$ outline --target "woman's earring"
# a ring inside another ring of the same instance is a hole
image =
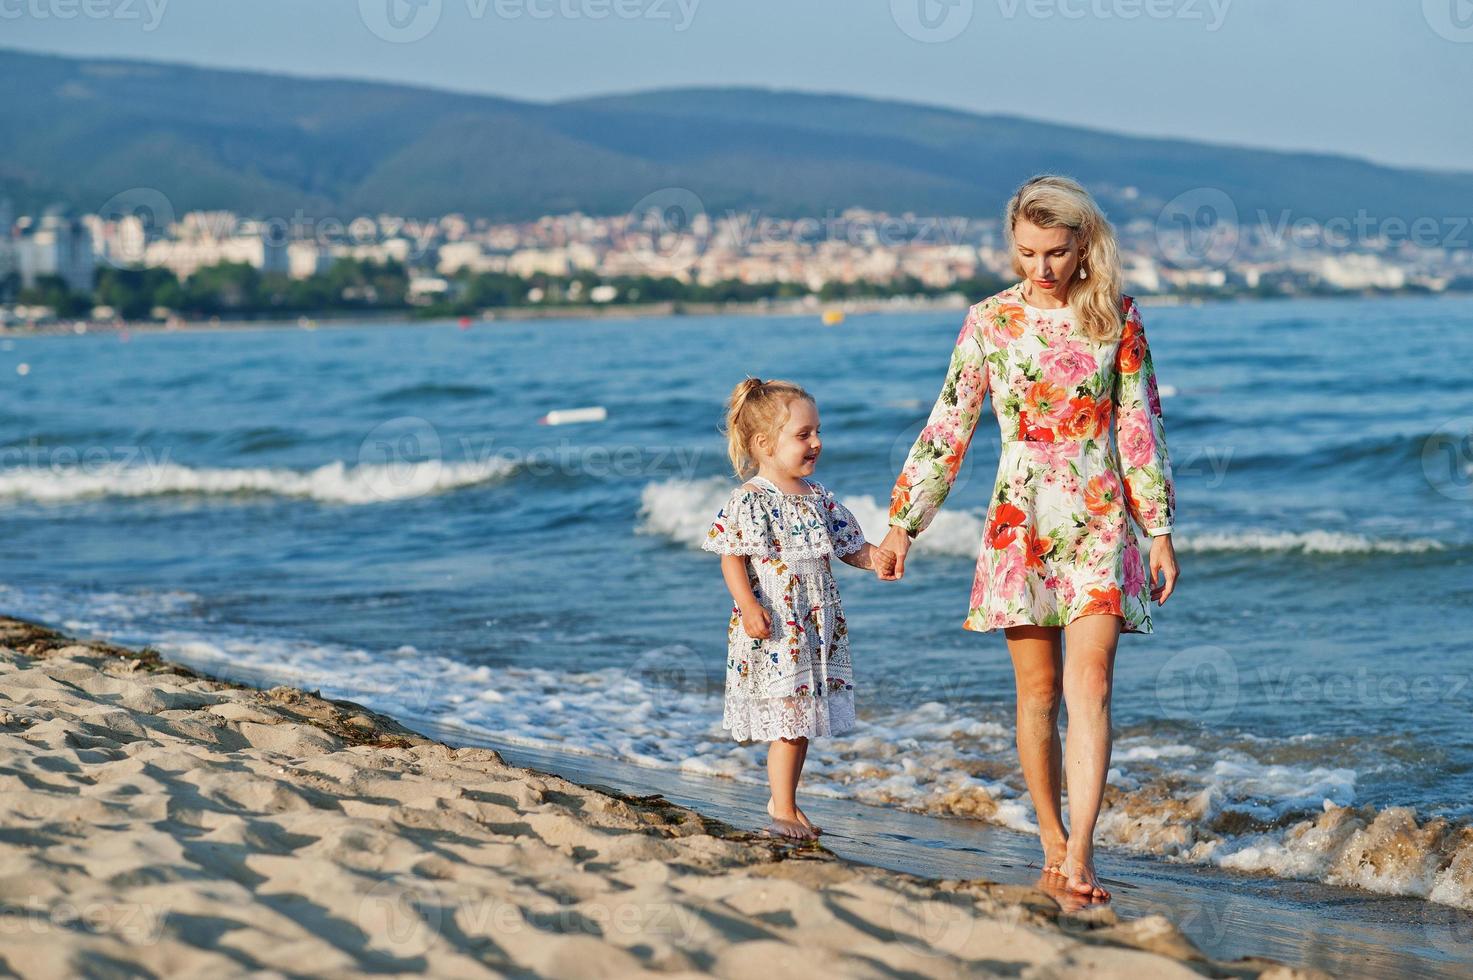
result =
[[[1081,265],[1079,279],[1088,279],[1087,273],[1083,266]]]

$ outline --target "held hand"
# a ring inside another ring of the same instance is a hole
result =
[[[1172,593],[1179,576],[1179,568],[1175,556],[1170,532],[1152,537],[1149,557],[1150,579],[1150,597],[1157,602],[1158,606],[1162,605]],[[1164,585],[1159,583],[1158,577],[1164,575]]]
[[[892,524],[880,548],[894,556],[894,566],[887,574],[880,574],[881,578],[888,581],[896,581],[903,578],[907,553],[910,546],[911,540],[906,530]]]
[[[743,629],[749,637],[756,639],[768,639],[771,635],[771,621],[767,610],[758,604],[740,610]]]
[[[882,546],[873,546],[871,551],[873,566],[878,578],[882,580],[893,580],[896,563],[896,556]]]

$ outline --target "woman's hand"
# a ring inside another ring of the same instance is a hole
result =
[[[771,635],[771,619],[765,608],[758,604],[754,604],[739,609],[744,632],[753,639],[768,639]]]
[[[889,581],[899,580],[903,577],[906,558],[911,541],[909,534],[904,528],[892,525],[880,547],[894,556],[894,568],[887,574],[881,574],[880,578]]]
[[[1150,596],[1159,605],[1163,604],[1172,593],[1179,575],[1179,568],[1175,556],[1170,533],[1152,536],[1149,557],[1150,579]],[[1158,583],[1161,574],[1165,577],[1164,585]]]

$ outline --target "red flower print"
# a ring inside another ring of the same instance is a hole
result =
[[[1044,566],[1042,558],[1053,548],[1053,542],[1051,538],[1039,536],[1033,526],[1026,528],[1025,538],[1026,560],[1026,568],[1030,570],[1041,570]]]
[[[1079,615],[1104,614],[1123,615],[1121,603],[1121,589],[1114,584],[1106,588],[1090,588],[1089,593],[1090,599]]]
[[[993,519],[987,530],[989,543],[994,550],[1006,549],[1015,539],[1017,530],[1025,524],[1026,516],[1022,510],[1012,504],[1002,503],[995,508]]]
[[[1043,442],[1054,442],[1054,431],[1046,427],[1033,425],[1026,411],[1020,411],[1018,417],[1019,424],[1018,431],[1018,437],[1026,441]]]
[[[1098,433],[1100,415],[1098,406],[1095,400],[1087,396],[1070,399],[1067,413],[1060,426],[1063,433],[1071,439],[1086,439],[1095,437]]]

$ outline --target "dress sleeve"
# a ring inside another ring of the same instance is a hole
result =
[[[703,550],[724,555],[771,556],[775,546],[775,534],[770,524],[767,506],[761,491],[738,487],[733,491],[712,522],[701,546]]]
[[[1170,533],[1174,526],[1175,491],[1166,441],[1164,424],[1151,353],[1147,343],[1139,310],[1133,299],[1125,297],[1126,320],[1116,358],[1115,405],[1115,434],[1124,476],[1126,504],[1137,523],[1150,537]]]
[[[915,441],[891,493],[888,524],[905,528],[913,538],[929,525],[949,493],[974,435],[988,387],[988,368],[978,304],[968,311],[951,355],[950,366],[926,424]]]
[[[825,489],[824,496],[824,504],[829,533],[835,557],[842,557],[862,550],[866,542],[864,531],[852,511],[839,501],[832,491]]]

